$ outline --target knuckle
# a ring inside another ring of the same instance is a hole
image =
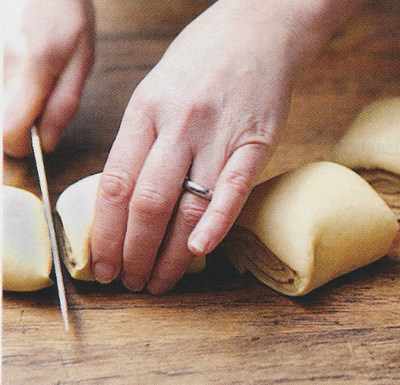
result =
[[[100,185],[100,191],[101,197],[107,201],[112,204],[125,204],[129,202],[133,190],[134,184],[134,178],[127,172],[123,170],[112,169],[103,172]]]
[[[103,261],[110,261],[112,260],[115,264],[119,261],[122,254],[122,244],[112,231],[112,229],[108,223],[107,228],[102,229],[104,231],[99,231],[97,237],[95,238],[97,242],[92,241],[91,246],[91,255],[92,263]],[[101,240],[101,242],[98,241]]]
[[[210,122],[214,117],[216,113],[216,109],[210,101],[203,97],[201,97],[196,100],[192,100],[186,103],[186,107],[183,114],[183,125],[188,128],[194,124],[202,124],[206,122]]]
[[[261,120],[262,121],[256,120],[250,123],[249,132],[254,135],[257,140],[255,140],[256,144],[258,141],[260,145],[269,146],[274,144],[278,139],[278,131],[276,128],[278,124],[277,120],[270,118],[271,119]]]
[[[148,97],[145,92],[135,90],[129,102],[129,108],[125,112],[124,119],[132,119],[143,120],[148,122],[152,122],[159,106],[157,102],[152,97]]]
[[[152,218],[167,215],[170,211],[170,206],[171,202],[164,194],[160,192],[157,186],[152,183],[146,182],[148,183],[142,183],[135,194],[135,198],[133,204],[133,209],[140,217],[145,218]]]
[[[193,100],[193,97],[188,97],[186,94],[185,97],[179,96],[173,101],[169,101],[168,106],[160,107],[165,109],[165,111],[174,111],[173,120],[173,124],[170,125],[171,128],[169,133],[173,139],[179,142],[194,135],[194,137],[198,137],[198,133],[199,127],[208,126],[212,126],[218,119],[217,115],[219,111],[212,101],[200,96],[198,100]],[[159,119],[158,122],[161,127],[166,122]]]
[[[225,183],[226,187],[236,195],[238,195],[242,198],[247,196],[251,189],[250,179],[248,175],[238,170],[233,170],[235,171],[230,171],[227,175],[225,179]]]
[[[122,249],[122,239],[120,231],[119,226],[115,224],[112,226],[110,226],[110,222],[108,217],[104,215],[100,216],[97,216],[91,232],[91,250],[95,252],[98,255],[102,256],[111,254],[112,255],[121,251]]]
[[[154,110],[159,104],[155,89],[151,85],[147,85],[148,79],[144,78],[134,91],[131,98],[130,102],[133,108],[138,111],[143,113],[147,113]]]
[[[45,39],[43,38],[27,46],[26,51],[27,60],[33,63],[52,68],[62,68],[70,54],[74,51],[78,42],[86,32],[87,28],[85,20],[81,18],[76,18],[67,26],[62,26],[52,40]]]
[[[153,96],[154,91],[146,87],[146,79],[143,79],[142,81],[133,92],[133,97],[131,101],[133,103],[135,103],[135,107],[144,109],[150,104],[154,102],[154,94]]]
[[[106,255],[109,256],[109,253],[104,253],[103,249],[113,252],[120,248],[118,242],[114,233],[108,223],[102,229],[98,230],[98,235],[100,236],[102,248],[100,254],[96,243],[92,242],[92,251],[95,251],[94,255],[94,259],[107,259]],[[100,237],[94,238],[92,238],[98,240]]]
[[[180,205],[179,208],[178,213],[181,217],[185,225],[189,227],[194,228],[195,226],[199,221],[203,215],[205,210],[205,207],[199,205],[192,202],[188,200],[183,200]]]
[[[32,44],[32,46],[28,48],[25,54],[26,58],[26,62],[34,68],[40,68],[43,76],[46,75],[46,79],[50,75],[52,79],[56,79],[64,64],[66,59],[65,52],[57,47],[54,43],[46,42],[42,42],[39,44]]]
[[[238,147],[242,145],[250,145],[257,146],[266,150],[276,145],[279,139],[279,134],[277,128],[278,122],[274,119],[259,119],[252,116],[244,118],[243,126],[243,134],[238,143]]]
[[[229,229],[232,225],[233,219],[233,215],[227,210],[226,210],[219,208],[214,208],[211,213],[211,216],[215,218],[215,220],[219,225],[220,228],[225,229]]]

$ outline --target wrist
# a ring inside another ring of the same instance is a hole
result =
[[[289,1],[293,7],[293,20],[297,26],[296,32],[299,38],[300,45],[311,51],[317,50],[349,19],[350,19],[361,6],[366,3],[366,0],[316,0],[304,1],[300,0],[294,1]]]
[[[319,49],[362,5],[366,3],[366,0],[310,0],[306,1],[302,0],[243,0],[241,3],[243,14],[257,14],[257,18],[263,23],[264,31],[268,31],[272,25],[280,25],[291,33],[295,48],[293,54],[301,59],[307,58]],[[230,0],[219,0],[222,1],[232,1]]]

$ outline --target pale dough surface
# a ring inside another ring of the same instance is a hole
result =
[[[64,261],[72,277],[79,280],[94,280],[90,265],[90,235],[94,218],[96,197],[101,174],[96,174],[85,178],[69,186],[60,196],[57,202],[56,209],[61,219],[64,232],[65,248],[64,257]],[[189,273],[201,271],[205,266],[205,258],[195,258],[188,272]]]
[[[378,192],[395,214],[400,222],[400,97],[377,100],[368,106],[360,113],[344,136],[335,147],[331,156],[331,160],[344,165],[352,169],[369,182],[374,189]],[[400,260],[400,247],[393,247],[389,255]]]
[[[347,168],[328,162],[321,162],[308,165],[266,182],[254,189],[234,228],[226,239],[223,245],[237,268],[242,271],[249,270],[264,282],[277,290],[290,295],[301,295],[337,276],[376,260],[387,252],[398,228],[396,218],[384,202],[364,180]],[[4,290],[36,290],[50,285],[51,255],[49,240],[41,201],[29,192],[10,187],[3,186],[4,210],[3,275]],[[83,280],[94,280],[90,268],[90,234],[94,217],[95,203],[100,173],[83,179],[72,185],[61,194],[56,207],[62,221],[66,246],[64,261],[72,277]],[[206,266],[203,258],[197,258],[188,272],[200,271]]]
[[[400,97],[384,99],[374,102],[362,110],[349,129],[334,149],[331,160],[353,169],[365,169],[369,170],[380,169],[400,176]]]
[[[100,174],[96,174],[85,178],[71,185],[62,193],[57,201],[56,210],[61,220],[62,225],[58,231],[63,231],[63,235],[65,247],[62,253],[64,262],[69,272],[73,278],[80,280],[95,280],[90,268],[90,236],[94,215],[96,195]]]
[[[42,201],[30,192],[9,186],[2,186],[3,204],[3,250],[2,259],[3,289],[7,291],[32,291],[41,289],[52,285],[53,281],[49,278],[52,266],[52,261],[50,244],[46,222],[44,214]]]
[[[354,172],[340,165],[328,162],[316,162],[272,179],[256,187],[240,215],[235,226],[224,241],[223,247],[239,271],[250,271],[266,284],[283,293],[290,295],[302,295],[338,276],[374,261],[387,253],[397,231],[397,221],[390,209],[369,184]]]

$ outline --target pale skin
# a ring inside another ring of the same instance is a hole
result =
[[[154,294],[161,294],[171,289],[186,270],[195,256],[203,257],[218,245],[230,229],[244,204],[259,174],[266,166],[277,143],[280,129],[286,118],[290,101],[291,85],[296,73],[331,35],[364,1],[358,0],[335,1],[219,0],[183,30],[173,42],[160,61],[135,90],[127,107],[118,133],[105,166],[98,193],[95,218],[91,242],[93,271],[100,282],[109,282],[120,277],[127,288],[133,291],[147,290]],[[38,121],[47,152],[53,150],[63,130],[76,112],[83,85],[92,63],[93,11],[88,0],[31,0],[21,2],[35,10],[47,4],[47,14],[51,14],[52,28],[43,27],[36,35],[30,30],[26,14],[19,13],[19,24],[27,27],[15,29],[13,39],[6,49],[5,74],[10,86],[9,101],[18,100],[15,95],[27,94],[26,83],[34,87],[21,103],[6,103],[4,125],[4,150],[12,156],[29,155],[29,128],[34,120]],[[213,188],[215,193],[211,202],[189,193],[182,193],[182,183],[187,175],[199,184]],[[49,3],[71,8],[61,16],[62,25],[71,27],[58,36],[56,6],[50,8]],[[35,42],[42,54],[16,49],[25,39]],[[65,92],[72,103],[62,102]]]

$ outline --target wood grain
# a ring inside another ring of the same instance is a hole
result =
[[[107,286],[66,280],[71,312],[72,331],[64,335],[54,288],[35,293],[5,293],[3,305],[3,383],[9,385],[36,384],[81,385],[138,384],[397,384],[400,380],[400,264],[386,259],[333,281],[302,299],[290,299],[263,286],[249,275],[238,275],[218,250],[209,259],[207,270],[197,275],[185,277],[173,292],[163,297],[130,293],[117,283]],[[309,161],[326,158],[331,148],[363,106],[380,97],[400,95],[400,2],[396,0],[370,2],[335,38],[309,68],[305,69],[296,83],[289,120],[280,145],[264,176],[268,177]],[[193,1],[97,0],[98,29],[96,65],[87,86],[81,110],[56,152],[46,158],[53,201],[70,184],[87,175],[101,171],[114,138],[125,107],[134,88],[158,61],[174,36],[212,1]],[[18,161],[6,158],[4,162],[4,182],[38,192],[32,159]]]

